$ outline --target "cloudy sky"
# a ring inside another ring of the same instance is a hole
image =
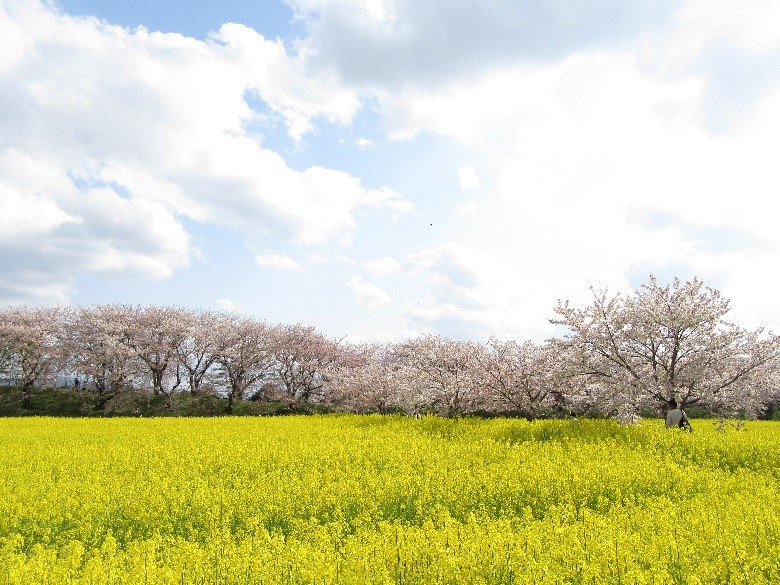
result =
[[[731,300],[733,320],[780,331],[778,198],[780,186],[780,0],[655,0],[651,2],[530,0],[258,0],[122,2],[111,0],[0,0],[0,306],[87,305],[118,302],[232,310],[271,322],[303,323],[340,338],[396,340],[427,331],[461,339],[485,340],[489,335],[540,340],[554,333],[548,321],[559,298],[587,303],[590,285],[626,293],[655,274],[662,280],[698,277]]]

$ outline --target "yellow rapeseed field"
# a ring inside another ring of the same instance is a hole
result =
[[[627,583],[780,583],[780,422],[748,422],[743,429],[718,430],[711,421],[696,421],[694,434],[664,429],[661,421],[645,421],[640,428],[602,420],[523,421],[331,415],[318,417],[184,419],[0,419],[0,584],[196,584]]]

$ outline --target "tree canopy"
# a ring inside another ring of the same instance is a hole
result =
[[[568,334],[556,343],[567,357],[563,370],[565,375],[582,378],[582,386],[602,402],[606,410],[628,404],[635,408],[674,401],[680,405],[702,405],[712,410],[756,412],[774,389],[776,370],[771,367],[779,355],[780,347],[777,337],[762,330],[749,331],[726,319],[730,304],[716,290],[705,286],[697,279],[685,282],[675,279],[672,284],[663,287],[654,276],[630,296],[609,295],[607,291],[592,289],[593,303],[583,308],[571,307],[568,302],[560,302],[555,310],[558,317],[551,322],[567,327]]]

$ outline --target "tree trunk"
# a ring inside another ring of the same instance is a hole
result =
[[[22,407],[25,409],[32,409],[32,386],[23,386],[23,396]]]

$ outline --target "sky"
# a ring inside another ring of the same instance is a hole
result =
[[[234,0],[212,1],[0,0],[0,306],[86,306],[115,303],[223,310],[274,323],[304,323],[336,338],[392,342],[427,333],[480,342],[492,337],[542,341],[558,333],[549,321],[560,298],[581,306],[591,301],[590,287],[628,295],[655,274],[661,282],[698,278],[731,301],[731,318],[746,327],[780,331],[780,229],[776,229],[780,179],[780,0],[677,0],[583,0],[576,2],[545,0]]]

